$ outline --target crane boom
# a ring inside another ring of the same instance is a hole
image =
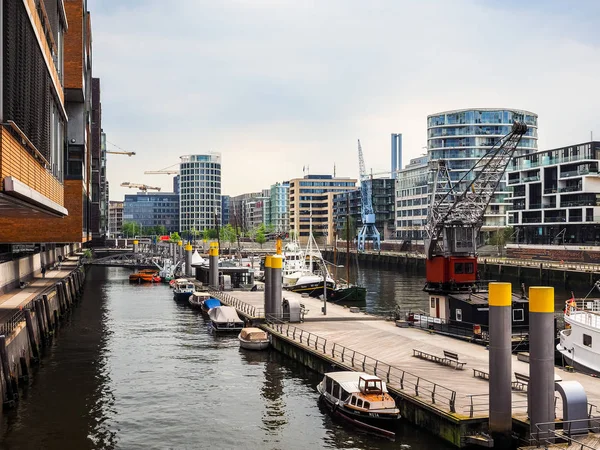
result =
[[[126,155],[130,157],[136,155],[136,153],[135,152],[123,151],[106,151],[107,154],[111,154]]]
[[[144,174],[165,174],[170,175],[177,174],[180,172],[177,170],[159,170],[155,171],[145,171]]]
[[[426,228],[425,249],[427,256],[427,282],[430,287],[434,284],[439,287],[447,284],[456,285],[473,283],[476,278],[476,263],[477,235],[483,224],[484,215],[487,208],[523,135],[528,131],[525,123],[515,122],[510,132],[502,138],[457,181],[453,183],[446,160],[437,160],[430,163],[431,184],[432,188]]]
[[[134,183],[128,182],[123,182],[119,185],[122,187],[132,188],[136,188],[144,192],[146,192],[149,190],[154,190],[159,191],[162,189],[159,187],[154,187],[143,184]]]
[[[380,247],[380,234],[377,229],[375,224],[376,220],[372,200],[372,186],[373,180],[368,177],[366,173],[363,153],[360,141],[358,139],[358,148],[359,168],[361,188],[361,211],[362,227],[358,234],[357,245],[358,251],[365,251],[365,241],[371,239],[373,243],[373,250],[379,251]]]

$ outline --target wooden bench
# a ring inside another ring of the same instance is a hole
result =
[[[444,350],[444,355],[447,365],[451,365],[450,366],[454,365],[456,370],[457,369],[461,369],[462,370],[466,364],[466,362],[463,362],[459,361],[459,357],[457,353]]]
[[[431,354],[415,349],[413,349],[413,356],[419,358],[435,362],[443,365],[450,366],[454,365],[456,369],[462,369],[466,363],[458,361],[458,356],[456,353],[444,351],[444,357],[439,356]]]
[[[514,372],[516,380],[512,382],[512,388],[516,390],[525,391],[527,390],[527,388],[529,380],[529,376],[520,373]]]
[[[489,373],[483,371],[478,369],[472,369],[473,371],[473,376],[477,378],[480,378],[485,380],[489,380]]]

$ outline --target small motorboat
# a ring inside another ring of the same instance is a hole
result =
[[[370,432],[392,438],[395,436],[395,429],[400,413],[393,398],[388,393],[386,385],[379,377],[362,372],[342,371],[326,373],[317,388],[321,399],[334,416],[338,416],[358,427]]]
[[[197,292],[194,292],[189,296],[188,301],[189,305],[194,309],[201,309],[204,302],[205,301],[211,298],[210,294],[209,294],[205,292],[201,292],[195,291]]]
[[[158,283],[162,280],[158,275],[157,271],[154,269],[143,269],[133,274],[129,275],[129,281],[139,283],[147,282],[154,283]]]
[[[195,292],[195,287],[194,283],[186,279],[180,278],[182,279],[177,279],[173,289],[173,294],[175,302],[187,302],[191,294]]]
[[[210,297],[202,302],[201,308],[202,312],[208,314],[209,310],[213,308],[218,307],[222,305],[220,301],[221,300],[215,299],[217,298]]]
[[[267,348],[270,343],[268,333],[258,328],[252,327],[247,327],[242,329],[238,337],[240,343],[240,347],[245,349],[252,350],[263,350]]]
[[[219,306],[212,308],[208,311],[208,315],[214,330],[220,332],[241,331],[244,327],[244,323],[239,317],[235,308],[228,306]]]

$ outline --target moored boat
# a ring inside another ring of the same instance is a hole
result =
[[[204,302],[212,297],[208,293],[204,292],[201,292],[195,291],[189,296],[188,301],[189,305],[194,309],[201,309]]]
[[[208,315],[214,330],[218,332],[222,332],[241,331],[244,327],[244,323],[239,317],[235,308],[228,306],[219,306],[212,308],[208,311]]]
[[[187,302],[191,294],[195,291],[195,284],[186,279],[176,279],[173,290],[174,301],[179,302]]]
[[[576,300],[572,298],[566,302],[564,313],[565,330],[560,331],[559,336],[560,341],[555,348],[561,353],[567,364],[582,372],[600,376],[600,299],[592,299]]]
[[[320,394],[320,398],[333,415],[341,418],[364,430],[388,437],[394,437],[397,421],[400,417],[400,413],[393,398],[388,393],[386,384],[378,377],[363,372],[342,371],[326,373],[316,389]]]
[[[258,328],[252,327],[247,327],[242,329],[238,337],[240,343],[240,347],[245,349],[252,350],[262,350],[267,348],[270,343],[268,333]]]
[[[209,310],[213,308],[218,307],[222,305],[220,301],[221,300],[215,299],[217,298],[210,297],[202,302],[201,308],[202,312],[208,314]]]
[[[143,269],[133,274],[129,275],[129,281],[132,282],[142,283],[143,282],[157,283],[161,281],[161,279],[158,275],[157,271],[153,269]]]
[[[338,285],[328,296],[328,300],[333,302],[340,303],[364,303],[366,300],[366,296],[367,290],[365,287],[349,284],[344,285]]]

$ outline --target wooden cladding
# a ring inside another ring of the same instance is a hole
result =
[[[8,129],[2,126],[0,136],[0,181],[8,176],[12,176],[61,206],[65,206],[64,201],[64,189],[62,184],[33,157],[29,151],[24,148],[10,132]]]

